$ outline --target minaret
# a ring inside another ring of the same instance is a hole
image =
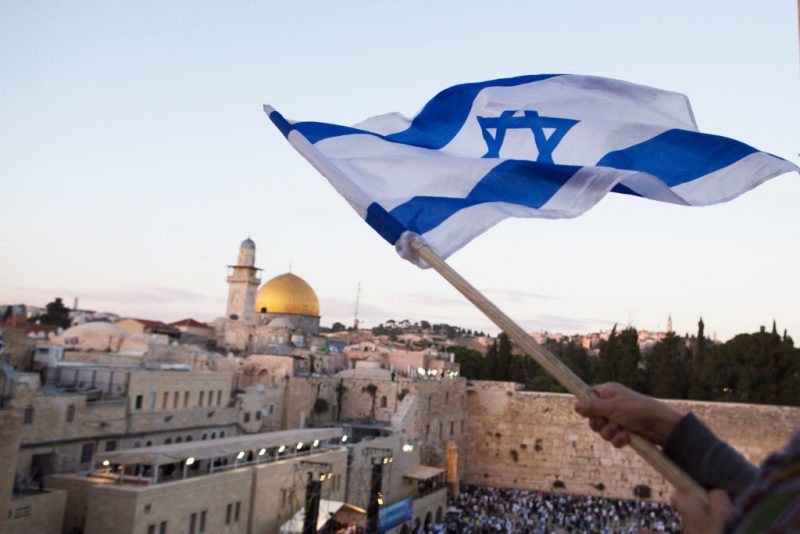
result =
[[[669,317],[668,315],[667,328],[667,332],[673,332],[673,327],[671,315]]]
[[[234,316],[239,320],[250,321],[255,321],[257,317],[255,308],[257,291],[260,283],[260,269],[255,267],[255,243],[248,237],[240,246],[237,264],[228,266],[229,271],[227,280],[229,287],[229,292],[226,316],[230,319]]]

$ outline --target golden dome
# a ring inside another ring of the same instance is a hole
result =
[[[256,312],[260,313],[262,308],[266,308],[268,314],[289,314],[319,317],[319,303],[316,294],[309,284],[299,277],[291,273],[286,273],[273,278],[262,285],[258,291],[256,303]]]

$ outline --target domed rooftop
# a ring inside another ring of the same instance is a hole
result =
[[[286,273],[273,278],[262,285],[257,294],[256,311],[259,314],[264,307],[269,314],[286,314],[319,317],[319,302],[316,294],[309,284],[299,277],[291,273]]]
[[[251,249],[255,250],[256,247],[254,241],[249,237],[243,241],[240,246],[240,248],[247,249]]]

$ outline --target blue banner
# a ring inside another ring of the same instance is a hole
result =
[[[379,531],[384,532],[399,525],[404,522],[412,519],[413,515],[413,498],[407,498],[381,509],[379,513],[379,520],[378,527]]]

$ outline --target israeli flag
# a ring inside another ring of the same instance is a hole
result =
[[[800,169],[790,162],[729,138],[699,132],[688,100],[684,95],[607,78],[572,75],[530,75],[452,86],[435,95],[412,120],[396,113],[374,117],[352,127],[325,123],[289,121],[271,107],[264,106],[265,112],[292,145],[333,184],[365,221],[397,249],[401,256],[419,264],[408,246],[410,237],[421,239],[445,258],[506,217],[571,218],[582,214],[610,192],[632,195],[683,205],[700,206],[728,201],[775,176]]]

